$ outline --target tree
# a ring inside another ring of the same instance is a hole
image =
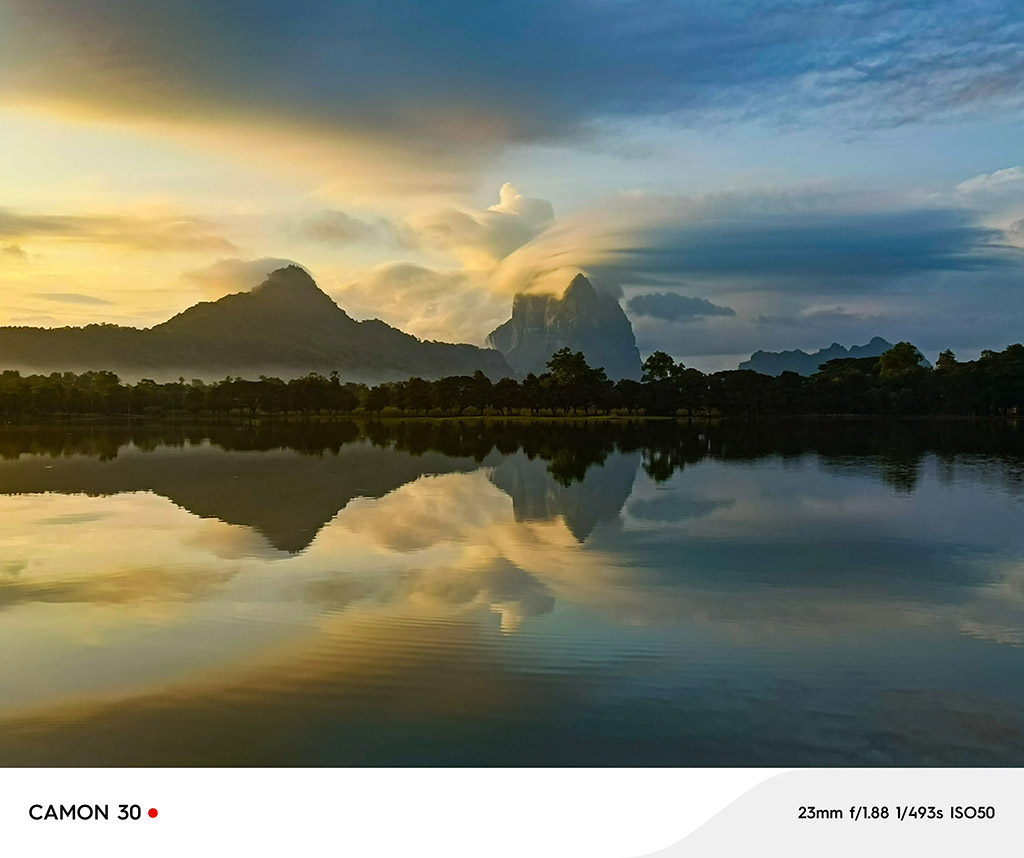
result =
[[[494,386],[492,396],[494,406],[504,414],[508,415],[520,407],[520,385],[516,380],[509,377],[503,377]]]
[[[447,413],[461,414],[468,402],[473,385],[473,379],[468,376],[450,376],[439,379],[432,384],[432,399],[435,406]]]
[[[751,370],[729,370],[715,373],[709,377],[709,404],[726,414],[742,414],[753,416],[761,412],[769,391],[775,383],[775,379]]]
[[[897,378],[911,376],[922,370],[921,363],[924,359],[922,354],[913,344],[904,341],[896,344],[879,358],[880,376],[884,378]]]
[[[939,354],[936,365],[936,369],[943,372],[947,372],[953,370],[958,364],[953,350],[946,349]]]
[[[620,379],[615,386],[615,390],[619,405],[627,410],[627,413],[631,414],[640,408],[644,388],[641,383],[630,379]]]
[[[429,382],[419,377],[413,377],[408,380],[405,391],[405,402],[407,407],[415,412],[427,412],[431,407],[431,386]]]
[[[355,391],[348,386],[339,385],[332,391],[334,409],[338,412],[343,413],[350,413],[358,407],[359,403],[359,398]]]
[[[706,407],[707,393],[707,379],[704,373],[692,368],[687,368],[680,362],[675,365],[670,373],[670,377],[676,397],[677,408],[684,408],[691,417],[695,411],[701,411]]]
[[[471,384],[469,391],[469,403],[479,409],[481,413],[491,404],[493,388],[492,382],[490,380],[482,370],[478,369],[473,372]]]
[[[546,363],[553,381],[558,386],[568,386],[589,371],[589,367],[582,352],[572,352],[570,348],[564,347],[554,353]]]
[[[382,385],[378,385],[371,388],[367,397],[366,404],[366,410],[375,413],[379,413],[382,409],[388,405],[389,399],[387,389]]]
[[[548,377],[548,386],[553,396],[555,405],[565,413],[574,408],[589,408],[603,403],[605,387],[610,383],[603,368],[593,368],[588,365],[582,352],[573,352],[566,346],[556,352],[546,364],[551,371]]]
[[[546,391],[539,377],[533,373],[528,373],[521,385],[521,393],[522,399],[530,411],[531,416],[535,415],[540,408],[546,407],[545,397]]]
[[[668,378],[675,368],[676,364],[672,357],[666,353],[661,351],[654,351],[643,363],[642,368],[643,372],[642,381],[645,382],[657,381]]]

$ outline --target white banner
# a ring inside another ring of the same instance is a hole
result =
[[[623,858],[648,855],[713,856],[783,851],[787,856],[915,854],[925,850],[932,856],[1017,848],[1024,830],[1018,808],[1023,778],[1020,770],[892,769],[847,770],[689,769],[89,769],[6,769],[0,787],[0,822],[7,854],[99,856],[270,855],[446,856]]]

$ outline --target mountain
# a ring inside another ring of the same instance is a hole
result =
[[[578,542],[583,543],[600,523],[616,521],[632,490],[641,461],[639,452],[616,453],[604,460],[599,467],[587,469],[581,479],[564,484],[552,478],[551,463],[537,457],[531,457],[522,451],[503,457],[490,473],[491,482],[512,498],[515,521],[552,521],[560,517]]]
[[[494,380],[512,372],[500,352],[469,345],[422,341],[379,320],[355,321],[322,291],[304,269],[293,265],[272,272],[263,283],[248,292],[232,294],[213,302],[202,302],[149,329],[102,325],[53,329],[0,327],[0,367],[34,372],[112,370],[126,377],[149,377],[159,380],[197,377],[211,379],[228,375],[253,377],[263,374],[294,378],[311,372],[339,372],[344,380],[374,383],[418,376],[430,379],[451,375],[469,375],[479,368]]]
[[[591,366],[604,368],[609,377],[639,379],[641,375],[641,361],[630,322],[616,299],[609,295],[598,293],[584,275],[579,274],[570,283],[562,296],[517,294],[514,299],[511,318],[493,331],[488,337],[487,344],[499,350],[519,376],[546,371],[546,363],[553,353],[566,346],[575,351],[582,351]]]
[[[821,364],[831,359],[844,358],[878,357],[894,345],[881,338],[876,336],[868,344],[847,348],[837,343],[812,353],[808,353],[798,349],[779,352],[755,351],[749,360],[740,363],[738,368],[742,370],[749,369],[766,375],[777,376],[788,370],[806,376],[816,372]]]
[[[166,445],[153,439],[135,447],[146,435],[117,437],[107,449],[57,446],[45,458],[37,453],[0,456],[0,496],[27,494],[74,494],[94,497],[143,492],[159,495],[199,517],[250,528],[262,536],[273,551],[296,553],[308,548],[322,528],[355,498],[380,498],[421,477],[485,471],[492,484],[511,498],[515,521],[563,521],[578,542],[584,542],[600,523],[615,522],[631,491],[640,465],[640,452],[613,453],[598,467],[587,468],[581,479],[562,484],[550,471],[551,461],[535,455],[464,450],[444,452],[428,447],[413,451],[367,442],[364,437],[330,441],[314,455],[285,441],[281,446],[229,449],[213,438],[209,445]],[[523,441],[550,436],[526,429]],[[34,452],[40,450],[36,434],[31,435]],[[63,428],[58,437],[62,445],[68,436]],[[0,610],[6,600],[0,587]],[[313,436],[325,442],[328,435]]]
[[[471,456],[452,457],[432,450],[414,454],[364,443],[353,443],[313,456],[288,448],[271,451],[230,451],[217,448],[175,447],[158,446],[140,455],[115,455],[105,460],[102,456],[75,455],[46,458],[45,468],[38,456],[22,456],[14,460],[0,459],[0,491],[5,495],[35,493],[88,495],[92,497],[141,492],[157,494],[199,517],[251,528],[263,536],[272,549],[296,554],[309,546],[321,529],[355,498],[379,498],[425,475],[467,473],[499,463],[499,456],[478,460]]]

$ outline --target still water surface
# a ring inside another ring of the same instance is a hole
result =
[[[5,429],[0,440],[0,765],[562,765],[1024,765],[1024,430],[998,423],[729,426],[519,424],[489,427],[469,421],[269,427]]]

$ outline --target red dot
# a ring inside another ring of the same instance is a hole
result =
[[[158,812],[156,808],[150,808],[148,812],[149,817],[152,818],[156,818],[158,814]]]

